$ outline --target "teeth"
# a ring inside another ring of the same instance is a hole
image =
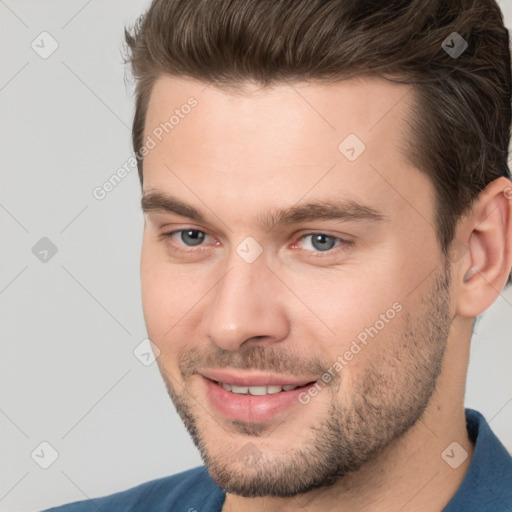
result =
[[[224,389],[232,392],[238,394],[249,394],[257,396],[262,396],[268,394],[274,394],[278,393],[282,391],[288,391],[296,388],[300,386],[292,385],[286,385],[282,386],[278,385],[260,386],[236,386],[224,383],[219,383]]]
[[[251,395],[255,395],[260,396],[267,394],[267,386],[253,386],[249,387],[249,392]]]
[[[233,385],[231,390],[233,393],[246,394],[248,393],[249,387],[241,386],[235,386]]]

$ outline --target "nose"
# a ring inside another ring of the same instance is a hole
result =
[[[286,298],[283,285],[267,267],[262,257],[251,263],[245,262],[235,253],[227,268],[227,272],[219,281],[212,293],[203,318],[206,334],[214,343],[225,350],[236,351],[243,345],[257,344],[261,346],[268,346],[286,338],[289,333],[290,326],[284,302]]]

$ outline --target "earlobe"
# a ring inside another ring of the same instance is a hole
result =
[[[468,250],[466,256],[459,263],[460,271],[456,273],[463,276],[459,286],[457,305],[458,314],[468,317],[476,317],[485,311],[496,299],[502,291],[509,277],[512,264],[512,189],[510,180],[503,177],[490,183],[480,194],[474,203],[471,214],[465,217],[458,231],[465,234]]]

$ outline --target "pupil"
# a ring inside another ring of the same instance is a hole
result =
[[[182,231],[181,236],[183,242],[189,245],[198,245],[203,241],[205,234],[199,231],[195,230],[190,230],[186,231]]]
[[[334,245],[334,238],[327,235],[319,234],[318,235],[314,235],[312,238],[312,242],[316,249],[321,250],[331,249]],[[327,248],[325,245],[321,245],[326,243],[327,240]],[[319,242],[320,246],[315,245]]]

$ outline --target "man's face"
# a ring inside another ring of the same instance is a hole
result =
[[[434,191],[431,182],[402,154],[413,95],[408,87],[376,79],[353,79],[330,85],[309,84],[281,85],[244,94],[228,93],[196,81],[163,77],[155,85],[147,114],[145,135],[157,142],[144,159],[145,226],[141,266],[144,313],[149,336],[160,351],[158,365],[175,405],[198,447],[213,478],[228,491],[247,496],[267,495],[290,496],[331,482],[360,467],[414,425],[428,405],[439,373],[451,321],[448,266],[444,263],[434,230]],[[189,209],[175,209],[177,201],[198,211],[200,218]],[[175,113],[172,126],[163,124]]]

